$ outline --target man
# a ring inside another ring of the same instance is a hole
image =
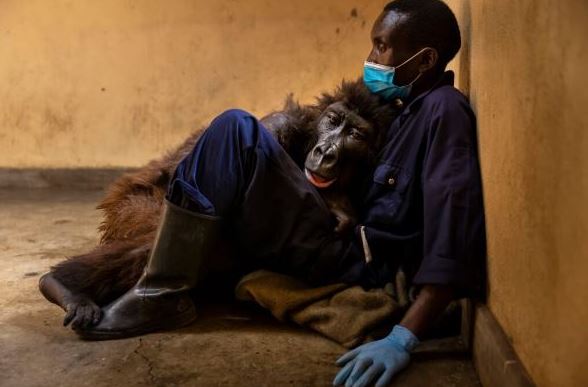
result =
[[[170,184],[155,244],[143,276],[131,290],[104,309],[104,316],[98,325],[78,333],[89,339],[121,338],[184,325],[195,319],[195,308],[186,291],[197,284],[201,265],[215,259],[215,243],[221,235],[230,235],[238,248],[241,264],[249,269],[264,267],[297,276],[315,284],[344,281],[370,287],[384,285],[401,266],[418,290],[417,298],[404,317],[386,338],[363,345],[347,353],[336,362],[343,366],[333,383],[360,386],[376,382],[377,387],[386,385],[396,373],[408,364],[411,350],[452,299],[473,293],[481,287],[480,267],[485,250],[484,219],[475,130],[475,118],[464,96],[453,87],[453,74],[444,69],[460,48],[460,34],[456,19],[448,7],[439,0],[397,0],[388,4],[373,26],[371,35],[373,46],[364,68],[364,81],[369,89],[391,103],[396,97],[404,101],[404,109],[386,134],[387,140],[373,174],[366,183],[365,198],[360,212],[360,223],[349,240],[335,234],[329,211],[318,192],[265,128],[251,114],[236,110],[225,112],[214,120],[193,149],[178,166]]]

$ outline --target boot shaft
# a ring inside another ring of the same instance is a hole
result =
[[[190,289],[196,284],[203,261],[210,258],[214,248],[218,241],[220,232],[220,218],[191,212],[172,203],[165,199],[163,205],[163,210],[153,246],[143,276],[139,282],[145,285],[144,290],[148,293],[154,292],[158,293],[158,288]]]

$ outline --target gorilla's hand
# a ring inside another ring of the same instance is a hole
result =
[[[331,211],[337,220],[337,224],[334,231],[340,234],[345,234],[352,230],[353,226],[357,223],[355,218],[349,213],[332,207]]]
[[[66,313],[63,323],[64,327],[71,323],[72,328],[75,329],[92,326],[98,323],[102,314],[100,307],[96,304],[87,296],[80,292],[75,292],[64,286],[50,271],[39,278],[39,290],[47,300],[61,307]]]
[[[325,202],[334,216],[337,222],[335,229],[335,232],[341,234],[345,234],[351,231],[357,222],[355,212],[348,196],[343,193],[336,190],[328,190],[324,191],[320,191]]]
[[[73,330],[86,328],[97,324],[100,320],[102,313],[100,307],[89,298],[83,295],[71,295],[64,298],[64,307],[66,314],[63,323],[64,327],[71,323],[71,326]]]

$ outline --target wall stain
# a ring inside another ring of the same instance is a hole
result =
[[[161,124],[158,118],[158,114],[160,113],[155,106],[157,106],[156,102],[152,103],[142,103],[135,105],[130,108],[130,133],[131,137],[136,137],[148,142],[148,139],[158,146],[161,139],[160,137],[164,134],[159,131]]]
[[[73,117],[68,113],[63,113],[55,111],[50,108],[46,108],[44,112],[43,117],[44,126],[46,130],[50,135],[54,134],[71,132],[73,128]]]
[[[146,104],[138,104],[130,109],[131,124],[130,127],[131,133],[136,136],[139,135],[144,135],[144,131],[150,118],[150,107]]]
[[[28,130],[30,121],[30,111],[23,106],[18,106],[15,104],[11,104],[4,108],[3,120],[3,126],[10,128],[18,129],[23,130]]]

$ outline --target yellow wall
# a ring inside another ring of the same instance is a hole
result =
[[[293,91],[302,101],[309,101],[320,91],[330,88],[342,79],[359,77],[370,46],[369,33],[373,21],[387,1],[315,0],[280,1],[276,0],[75,0],[0,0],[0,167],[82,167],[139,166],[182,140],[187,134],[227,108],[240,107],[261,115],[280,107],[286,94]]]
[[[587,65],[588,5],[585,1],[509,0],[453,0],[449,1],[461,21],[466,47],[455,67],[459,72],[460,85],[469,93],[478,118],[487,220],[489,259],[489,306],[512,341],[517,352],[538,386],[588,386],[588,87]]]
[[[193,129],[208,122],[215,114],[229,107],[241,107],[260,115],[279,107],[286,93],[292,91],[305,102],[342,79],[358,76],[369,47],[369,28],[386,1],[154,0],[51,0],[0,0],[0,167],[75,167],[138,166],[180,141]],[[585,75],[587,62],[588,8],[582,0],[551,1],[543,0],[449,0],[461,21],[465,44],[459,59],[454,63],[460,87],[470,95],[478,117],[487,216],[490,295],[489,304],[534,380],[541,386],[588,386],[588,278],[588,81]]]

